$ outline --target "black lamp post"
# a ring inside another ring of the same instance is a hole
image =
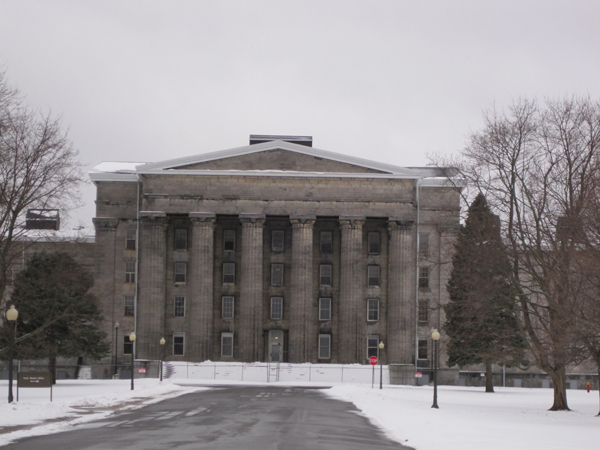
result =
[[[132,346],[131,351],[131,390],[134,390],[134,344],[136,337],[136,336],[134,332],[132,332],[129,337]]]
[[[114,326],[115,330],[115,347],[114,366],[114,375],[118,375],[118,335],[119,323],[115,322]]]
[[[9,343],[8,366],[8,403],[11,403],[13,400],[13,393],[12,389],[13,379],[13,350],[15,337],[16,325],[16,321],[18,317],[18,312],[12,304],[6,313],[6,318],[9,322]]]
[[[165,345],[166,341],[165,341],[164,337],[162,337],[159,342],[161,346],[162,349],[161,353],[160,372],[160,380],[162,383],[163,379],[163,366]]]
[[[439,407],[437,403],[437,379],[438,353],[439,347],[438,347],[440,336],[440,334],[437,329],[434,329],[431,335],[434,345],[434,350],[433,354],[434,364],[433,363],[434,369],[433,377],[434,379],[434,392],[432,408],[438,409]]]
[[[380,350],[379,358],[380,370],[380,389],[382,389],[382,369],[383,371],[382,364],[382,352],[384,348],[384,344],[381,340],[378,346]]]

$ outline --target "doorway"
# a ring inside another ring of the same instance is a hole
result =
[[[269,350],[269,361],[274,362],[283,362],[284,338],[284,330],[269,330],[269,342],[268,346]]]

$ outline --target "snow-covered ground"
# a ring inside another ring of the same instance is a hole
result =
[[[537,450],[597,450],[600,444],[600,417],[595,417],[599,409],[598,392],[568,391],[571,412],[547,412],[552,400],[552,391],[548,389],[498,388],[495,394],[486,394],[479,388],[440,386],[438,398],[439,409],[431,409],[433,391],[431,387],[385,386],[383,390],[371,389],[370,385],[344,384],[331,384],[332,388],[322,391],[334,397],[352,402],[368,417],[387,432],[389,436],[418,450]],[[131,392],[128,380],[60,380],[53,390],[53,400],[51,404],[49,389],[21,389],[19,403],[7,404],[7,381],[0,381],[0,446],[18,438],[61,431],[80,423],[96,420],[126,408],[135,408],[193,391],[204,389],[202,380],[176,379],[160,382],[154,379],[136,380],[135,390]],[[300,385],[303,383],[271,383],[271,385]],[[232,384],[229,380],[220,383]]]

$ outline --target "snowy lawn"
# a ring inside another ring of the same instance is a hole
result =
[[[385,386],[383,390],[371,389],[370,385],[339,384],[321,392],[339,399],[353,402],[363,413],[395,439],[418,450],[537,450],[595,450],[600,448],[600,417],[595,417],[598,411],[598,392],[568,391],[568,398],[571,412],[548,412],[552,402],[552,391],[548,389],[498,388],[495,394],[485,394],[481,388],[440,386],[438,394],[439,409],[432,409],[432,387]],[[0,381],[0,446],[18,438],[62,431],[76,424],[104,418],[117,410],[136,408],[168,398],[203,389],[203,384],[262,384],[177,379],[160,382],[154,379],[138,379],[132,392],[128,380],[60,380],[53,390],[53,403],[49,398],[49,389],[21,389],[19,403],[7,404],[7,381]],[[309,385],[309,383],[282,383],[270,385]]]

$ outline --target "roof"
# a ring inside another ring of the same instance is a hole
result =
[[[231,149],[149,163],[119,162],[104,162],[93,168],[89,175],[93,182],[104,181],[118,181],[133,182],[138,181],[140,175],[152,174],[171,175],[193,175],[197,176],[218,175],[314,177],[375,178],[414,179],[433,178],[441,178],[445,180],[446,176],[443,169],[431,167],[402,167],[314,148],[281,140],[275,140]],[[204,169],[181,169],[185,167],[218,160],[259,153],[273,150],[280,150],[334,161],[376,171],[368,173],[346,172],[330,172],[279,170],[226,170]]]

